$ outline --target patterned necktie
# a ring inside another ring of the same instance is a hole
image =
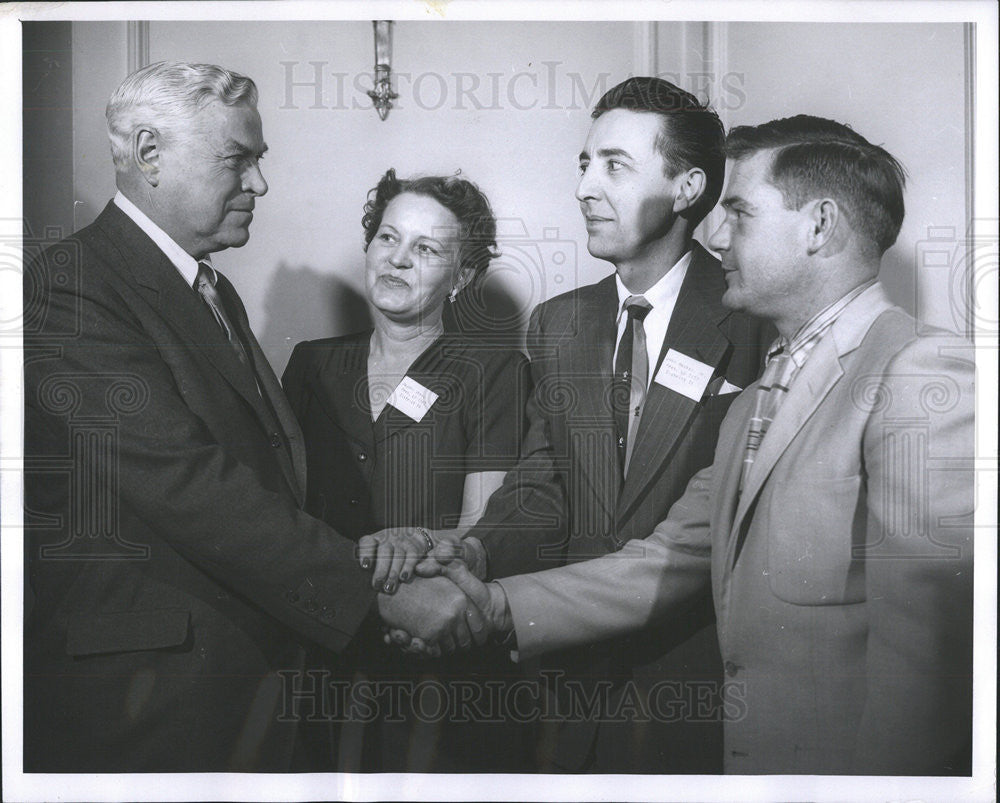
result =
[[[225,311],[222,300],[213,282],[214,273],[211,267],[206,262],[199,262],[198,272],[194,286],[222,329],[240,361],[245,365],[249,366],[249,361],[245,349]]]
[[[624,309],[628,318],[619,346],[615,364],[615,375],[613,393],[619,463],[623,476],[626,474],[646,393],[648,374],[648,360],[643,320],[653,308],[643,296],[632,295],[625,300]]]
[[[755,398],[755,405],[749,428],[739,487],[741,493],[747,482],[756,454],[769,427],[786,396],[791,377],[797,367],[790,354],[783,348],[772,355],[761,377]]]

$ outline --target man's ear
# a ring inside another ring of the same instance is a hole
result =
[[[158,186],[162,144],[159,133],[153,128],[140,128],[132,135],[132,154],[133,160],[145,180],[153,187]]]
[[[679,176],[678,192],[674,202],[673,211],[677,214],[689,209],[699,200],[704,192],[706,184],[706,177],[704,171],[699,168],[690,168]]]
[[[811,256],[829,244],[835,244],[835,236],[839,242],[842,234],[841,215],[837,202],[829,198],[813,200],[807,212],[809,227],[806,234],[806,249]]]

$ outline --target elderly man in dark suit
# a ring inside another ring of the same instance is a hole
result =
[[[119,192],[94,223],[28,265],[25,283],[25,350],[27,579],[24,680],[25,769],[32,771],[286,770],[294,766],[298,713],[295,699],[313,680],[301,677],[308,644],[342,651],[376,601],[367,576],[357,566],[354,544],[303,511],[305,457],[299,429],[254,335],[236,290],[211,264],[210,253],[246,244],[256,201],[268,190],[259,165],[266,148],[252,80],[214,65],[157,63],[128,77],[110,99],[107,114]],[[436,589],[413,586],[378,600],[377,609],[395,623],[444,632],[440,612],[465,611],[464,597],[442,577]],[[450,633],[462,643],[470,638],[467,629]]]
[[[599,282],[570,291],[536,307],[526,336],[535,390],[528,405],[529,426],[520,462],[493,496],[482,519],[462,540],[468,562],[481,576],[504,577],[616,552],[628,540],[648,535],[682,493],[690,477],[711,462],[720,424],[735,396],[758,376],[774,329],[768,323],[721,305],[726,286],[720,262],[693,239],[693,231],[719,199],[724,177],[724,129],[716,113],[688,93],[661,78],[631,78],[608,91],[595,106],[590,132],[579,156],[580,177],[576,195],[586,225],[589,253],[614,265],[615,272]],[[595,709],[590,717],[567,717],[542,765],[551,770],[622,772],[716,772],[722,733],[719,718],[695,717],[640,723]],[[578,650],[550,659],[552,668],[579,677],[613,678],[619,685],[631,678],[636,667],[642,685],[668,676],[683,685],[693,680],[703,690],[722,674],[707,593],[656,638]]]

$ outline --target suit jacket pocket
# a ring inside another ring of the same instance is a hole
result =
[[[78,614],[71,618],[68,626],[66,649],[70,656],[79,657],[93,655],[183,647],[188,642],[190,627],[190,612],[183,610],[165,609],[157,610]]]
[[[867,518],[866,499],[861,476],[840,478],[798,478],[776,483],[770,495],[767,515],[760,520],[766,523],[768,548],[767,571],[770,588],[775,595],[786,602],[801,605],[828,605],[857,603],[865,600],[863,563],[852,558],[853,546],[863,544]]]

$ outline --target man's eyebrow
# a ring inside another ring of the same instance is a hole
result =
[[[603,148],[597,150],[597,155],[603,158],[622,157],[633,159],[632,155],[626,150],[619,148]]]
[[[225,148],[227,152],[231,152],[240,155],[250,155],[255,154],[260,156],[267,152],[268,147],[265,142],[261,149],[257,151],[236,140],[231,139],[226,142]]]
[[[626,150],[619,148],[599,148],[595,154],[599,157],[604,158],[625,157],[623,158],[633,159],[633,156]],[[591,157],[587,151],[581,151],[578,157],[578,161],[589,161]]]
[[[728,209],[738,205],[746,208],[753,208],[752,204],[748,203],[745,199],[738,195],[729,195],[720,202],[721,207]]]

